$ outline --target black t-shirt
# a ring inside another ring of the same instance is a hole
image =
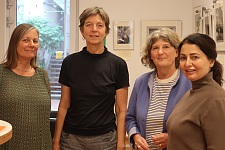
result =
[[[63,61],[62,68],[61,67],[59,82],[64,85],[70,87],[71,95],[71,102],[65,120],[63,131],[70,133],[81,135],[97,135],[106,133],[116,128],[114,109],[115,99],[116,90],[125,87],[129,87],[129,76],[127,66],[125,61],[119,57],[109,52],[106,47],[102,54],[92,54],[87,51],[85,46],[82,51],[70,55],[66,57]]]

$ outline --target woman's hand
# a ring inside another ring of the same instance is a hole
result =
[[[156,145],[160,148],[166,148],[167,146],[168,137],[168,133],[159,133],[161,134],[157,134],[153,136],[152,135],[152,139]]]
[[[140,150],[149,150],[149,146],[144,138],[139,134],[134,134],[136,135],[133,135],[134,144],[134,148]]]

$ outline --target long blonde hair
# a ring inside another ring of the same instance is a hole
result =
[[[24,23],[19,25],[14,29],[14,30],[11,36],[8,47],[7,52],[6,52],[4,60],[2,62],[3,65],[10,68],[15,68],[17,64],[18,55],[17,54],[17,47],[19,42],[23,36],[25,34],[29,31],[33,29],[35,29],[37,32],[39,37],[39,32],[37,28],[30,24]],[[35,58],[32,58],[30,63],[33,68],[37,68],[38,67],[36,63],[37,59],[37,56],[33,57]]]

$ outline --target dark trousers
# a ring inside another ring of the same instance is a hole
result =
[[[116,150],[117,144],[117,132],[118,131],[114,130],[102,135],[94,136],[84,136],[72,134],[62,132],[61,141],[60,139],[61,150]]]

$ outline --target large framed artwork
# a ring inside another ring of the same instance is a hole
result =
[[[130,50],[128,49],[133,49],[134,44],[132,43],[134,43],[133,39],[134,35],[133,34],[134,26],[134,22],[132,21],[114,21],[114,49],[118,49],[122,50],[126,49]]]
[[[142,21],[142,46],[145,43],[149,35],[154,31],[161,28],[165,28],[165,27],[169,28],[173,30],[181,37],[182,32],[181,25],[182,27],[182,22],[179,20],[166,20],[158,21],[154,20],[152,21]]]
[[[208,8],[204,7],[202,7],[202,14],[203,28],[202,33],[205,34],[209,35],[211,38],[213,33],[212,32],[212,14],[209,12],[212,11]]]
[[[196,7],[193,9],[193,11],[194,17],[193,15],[194,19],[194,32],[201,33],[202,33],[202,26],[203,22],[202,17],[202,6],[200,5]]]
[[[212,17],[212,27],[213,25],[212,32],[212,36],[215,41],[217,45],[217,50],[220,51],[225,51],[225,39],[224,41],[225,36],[223,30],[224,32],[224,12],[223,1],[217,1],[214,5],[214,13],[215,13]]]
[[[211,6],[202,6],[200,5],[194,8],[193,15],[194,13],[194,32],[198,32],[201,33],[206,34],[213,38],[216,43],[217,49],[217,51],[225,51],[225,35],[223,31],[224,31],[224,3],[223,5],[224,0],[214,0],[211,4],[213,5]]]

